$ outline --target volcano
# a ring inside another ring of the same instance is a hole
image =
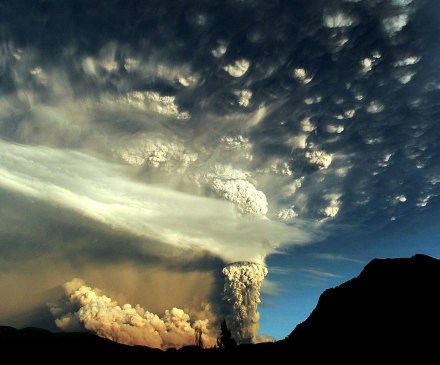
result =
[[[439,333],[440,319],[439,306],[440,260],[424,255],[419,254],[409,258],[375,259],[365,266],[360,275],[336,287],[326,290],[320,297],[317,305],[308,318],[297,326],[287,338],[273,343],[253,344],[244,344],[225,349],[215,348],[205,349],[195,346],[184,347],[178,350],[163,351],[139,346],[126,346],[86,333],[53,333],[40,329],[30,328],[19,330],[9,327],[0,327],[0,342],[2,346],[3,356],[12,355],[16,358],[43,358],[49,361],[53,358],[59,362],[66,358],[80,358],[137,360],[157,358],[178,359],[187,357],[191,359],[259,359],[263,356],[282,356],[300,361],[327,360],[373,361],[413,359],[424,360],[436,354],[440,337]]]

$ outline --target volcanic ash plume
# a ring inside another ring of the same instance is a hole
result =
[[[165,349],[172,347],[178,348],[187,345],[193,345],[198,332],[204,345],[211,348],[216,342],[216,335],[209,332],[208,319],[191,321],[189,315],[181,309],[175,308],[165,311],[165,315],[161,318],[155,314],[148,312],[138,305],[134,307],[127,303],[121,306],[110,298],[100,294],[99,289],[93,289],[85,285],[81,279],[74,279],[64,285],[65,292],[68,301],[66,303],[52,304],[50,310],[57,318],[55,322],[60,329],[67,331],[80,330],[84,328],[110,340],[129,345],[139,345]],[[70,311],[65,314],[66,304]]]
[[[259,329],[259,314],[257,311],[257,307],[260,302],[260,289],[264,278],[268,273],[267,268],[257,263],[245,262],[238,262],[227,265],[223,270],[225,276],[224,291],[224,298],[232,307],[232,318],[229,322],[234,339],[240,343],[246,343],[253,342],[254,337]]]

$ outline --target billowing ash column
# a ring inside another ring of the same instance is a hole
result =
[[[228,322],[234,339],[239,343],[250,343],[259,330],[259,314],[257,311],[257,307],[260,302],[260,289],[264,278],[268,272],[267,268],[259,264],[250,262],[236,262],[228,265],[222,270],[225,276],[224,291],[224,298],[232,307],[232,317]]]

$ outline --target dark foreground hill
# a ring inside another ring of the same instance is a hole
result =
[[[410,258],[373,260],[364,269],[359,276],[337,287],[326,290],[321,296],[316,307],[306,321],[297,326],[286,339],[273,343],[239,346],[227,351],[216,349],[203,350],[196,347],[187,347],[179,350],[163,352],[157,349],[124,346],[86,333],[56,333],[34,328],[18,330],[10,327],[0,327],[0,347],[3,355],[12,354],[15,359],[24,358],[34,359],[41,358],[51,363],[69,360],[103,360],[146,361],[156,359],[176,361],[183,358],[194,360],[234,360],[245,359],[249,361],[267,356],[275,361],[299,363],[318,359],[350,361],[357,364],[366,361],[380,363],[385,360],[427,359],[434,355],[437,363],[440,346],[440,260],[423,255],[416,255]]]
[[[307,320],[297,326],[284,342],[285,346],[296,353],[305,356],[321,356],[325,354],[344,356],[356,355],[356,358],[375,357],[380,358],[386,356],[390,358],[425,357],[429,354],[436,354],[440,346],[440,260],[423,255],[416,255],[410,258],[388,259],[375,259],[366,266],[359,276],[335,288],[326,290],[320,297],[317,305]]]

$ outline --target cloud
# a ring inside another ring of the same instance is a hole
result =
[[[211,51],[214,57],[218,58],[223,56],[226,53],[227,49],[227,44],[223,41],[219,41],[218,44],[218,46]]]
[[[293,218],[298,216],[298,213],[295,212],[294,207],[290,207],[292,208],[286,208],[281,210],[278,214],[278,218],[283,221],[287,221],[293,219]]]
[[[236,96],[237,94],[239,106],[240,105],[244,107],[248,107],[252,96],[252,91],[248,90],[242,90],[235,92],[235,94]]]
[[[312,77],[309,77],[306,70],[303,68],[297,68],[293,70],[293,77],[297,80],[305,84],[307,84],[311,82],[312,81]]]
[[[198,158],[198,154],[192,151],[181,142],[174,139],[170,140],[166,137],[161,135],[139,134],[128,138],[124,138],[121,142],[121,147],[114,149],[114,153],[124,161],[130,165],[139,166],[146,166],[159,169],[169,174],[184,173],[188,166],[196,162]]]
[[[250,65],[249,61],[245,59],[235,61],[233,64],[228,65],[224,67],[224,70],[229,73],[230,76],[237,78],[242,77],[247,71]]]
[[[267,275],[268,271],[266,267],[254,263],[246,262],[238,262],[227,266],[222,270],[225,276],[224,295],[224,299],[231,304],[232,310],[232,319],[230,320],[232,335],[240,343],[252,342],[259,329],[259,314],[257,311],[257,307],[260,302],[260,292],[264,277]]]
[[[404,58],[397,61],[394,64],[395,67],[399,67],[413,65],[419,62],[421,58],[421,57],[414,56],[410,56],[405,58]]]
[[[282,296],[287,290],[283,288],[280,287],[278,283],[269,279],[265,279],[262,284],[261,289],[261,294],[264,296]],[[272,266],[270,269],[270,273],[274,275],[274,272],[280,274],[277,271],[272,269]]]
[[[407,15],[409,14],[400,14],[395,16],[384,18],[383,23],[384,30],[391,36],[395,35],[396,33],[400,31],[407,25],[409,16]]]
[[[314,151],[310,152],[306,152],[305,157],[309,160],[311,164],[315,165],[320,169],[327,169],[330,165],[332,161],[332,157],[324,151]]]
[[[112,98],[112,96],[104,96],[101,98],[102,102],[111,104],[118,103],[153,113],[164,116],[171,117],[178,119],[188,119],[191,117],[189,113],[179,111],[179,107],[175,103],[175,96],[169,95],[161,95],[155,91],[131,91],[124,97],[120,97]]]
[[[265,334],[258,334],[254,339],[254,343],[262,343],[271,342],[275,342],[275,338],[272,336]]]
[[[304,276],[318,280],[326,280],[336,278],[342,278],[342,276],[332,273],[314,269],[310,268],[311,269],[298,269],[298,271],[303,272],[307,275]]]
[[[264,216],[267,212],[267,199],[263,192],[257,190],[253,184],[248,181],[250,175],[248,172],[232,168],[231,166],[218,164],[206,172],[197,173],[194,177],[196,183],[200,185],[204,184],[214,191],[215,195],[222,197],[235,204],[240,212],[251,215],[260,216]]]
[[[210,348],[216,344],[217,332],[212,330],[207,319],[201,319],[191,320],[190,315],[183,310],[175,307],[165,312],[163,317],[147,311],[139,305],[133,306],[129,304],[120,305],[109,297],[101,293],[100,289],[93,289],[85,285],[84,281],[75,278],[64,284],[64,288],[68,307],[73,306],[73,310],[63,314],[63,303],[51,303],[51,312],[56,316],[55,323],[62,330],[68,331],[77,330],[84,326],[84,328],[110,340],[132,346],[137,345],[163,349],[181,347],[194,344],[196,330],[201,330],[203,343]]]
[[[283,244],[293,243],[297,240],[304,242],[310,239],[310,234],[292,226],[286,226],[268,219],[242,219],[234,213],[234,208],[227,203],[219,200],[191,195],[160,187],[137,182],[120,166],[108,164],[93,157],[70,151],[56,150],[44,147],[35,147],[12,144],[2,141],[0,145],[1,157],[4,162],[0,170],[1,182],[2,186],[30,197],[57,204],[111,227],[115,227],[141,237],[152,239],[177,248],[207,251],[222,258],[226,261],[244,259],[260,260]],[[260,195],[250,184],[237,178],[235,170],[220,170],[222,174],[216,174],[212,186],[222,193],[229,194],[226,198],[239,204],[254,204],[249,198],[254,194],[256,200],[255,205],[259,203]],[[234,180],[222,180],[221,176],[232,176]],[[253,205],[246,205],[244,209],[252,209]]]
[[[354,22],[353,18],[346,14],[342,12],[336,12],[334,13],[328,13],[324,15],[323,19],[323,23],[325,27],[332,28],[343,28],[351,26]]]
[[[330,133],[338,133],[338,134],[343,132],[344,128],[343,126],[339,125],[328,125],[327,127],[327,131]]]
[[[8,219],[2,213],[2,221],[11,227],[7,229],[2,227],[0,237],[2,254],[1,265],[1,292],[4,298],[0,305],[1,312],[0,321],[5,325],[23,327],[31,325],[56,330],[54,318],[48,310],[47,303],[63,301],[65,297],[59,286],[75,277],[82,277],[86,282],[105,289],[106,294],[119,303],[138,303],[152,312],[163,314],[165,310],[175,307],[182,308],[195,319],[209,319],[212,328],[219,329],[219,323],[227,312],[221,300],[222,278],[219,274],[224,264],[219,260],[182,252],[178,258],[155,253],[153,247],[146,251],[133,244],[136,239],[117,231],[100,231],[107,227],[101,227],[92,221],[80,223],[74,215],[57,207],[45,210],[35,202],[30,205],[28,200],[21,208],[29,210],[29,218],[17,220],[17,216]],[[31,227],[34,215],[41,215],[41,220]],[[19,233],[14,232],[13,226],[19,224],[21,228]],[[206,306],[210,306],[210,314],[201,311]],[[65,222],[60,217],[70,220],[70,226]]]
[[[379,1],[335,1],[323,8],[319,2],[273,4],[267,1],[227,2],[220,7],[171,1],[148,5],[134,0],[123,9],[114,1],[103,6],[67,1],[63,7],[26,0],[9,4],[3,21],[0,54],[0,185],[2,242],[0,260],[12,271],[11,259],[29,262],[36,253],[49,252],[68,265],[80,266],[82,256],[93,262],[122,259],[174,265],[180,260],[180,268],[201,265],[218,270],[218,261],[253,260],[262,262],[265,256],[290,246],[317,242],[326,235],[337,232],[341,225],[363,232],[388,224],[391,218],[400,221],[436,208],[439,196],[437,99],[440,82],[437,62],[438,41],[433,31],[439,22],[437,5],[407,0]],[[25,6],[36,10],[22,13]]]
[[[320,259],[332,261],[345,261],[358,263],[365,264],[365,262],[361,260],[356,259],[342,255],[338,254],[326,253],[317,253],[313,254],[313,257]]]

